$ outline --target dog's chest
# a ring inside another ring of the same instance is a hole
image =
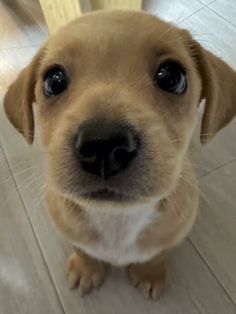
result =
[[[85,251],[88,254],[98,259],[117,265],[123,265],[138,262],[143,262],[149,259],[157,253],[153,251],[140,250],[137,244],[137,240],[143,230],[148,227],[148,226],[154,218],[158,216],[157,210],[153,204],[150,204],[126,210],[125,208],[119,209],[115,214],[110,212],[97,209],[97,210],[88,211],[88,220],[90,227],[95,230],[98,236],[96,242],[84,244],[79,244],[79,247]]]

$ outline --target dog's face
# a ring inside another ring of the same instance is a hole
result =
[[[32,142],[34,129],[32,103],[35,99],[37,106],[37,112],[42,140],[48,155],[48,171],[50,185],[60,193],[74,200],[107,201],[115,203],[122,202],[134,202],[154,197],[158,199],[166,197],[175,187],[181,174],[184,161],[197,116],[197,108],[202,97],[206,97],[207,103],[202,126],[202,140],[207,139],[232,119],[236,111],[234,85],[236,81],[235,71],[198,45],[186,31],[181,30],[144,13],[111,11],[86,15],[74,21],[62,29],[47,42],[27,68],[23,70],[16,82],[10,88],[5,99],[5,109],[10,120],[21,131],[28,141]]]

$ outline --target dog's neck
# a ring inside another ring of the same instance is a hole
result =
[[[125,265],[136,261],[143,262],[149,259],[155,254],[157,253],[157,250],[146,253],[141,253],[137,246],[136,242],[142,231],[150,225],[152,221],[157,219],[160,214],[158,210],[158,206],[159,204],[158,199],[152,199],[151,201],[127,207],[123,206],[110,207],[108,206],[91,206],[91,204],[84,209],[85,215],[89,228],[94,229],[98,237],[96,243],[85,244],[83,243],[77,243],[73,242],[74,245],[80,248],[88,254],[98,259],[117,265]]]

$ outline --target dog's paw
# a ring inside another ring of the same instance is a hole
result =
[[[138,264],[130,265],[127,270],[129,278],[132,284],[137,288],[138,288],[145,298],[150,298],[156,300],[161,296],[165,289],[167,285],[167,270],[166,266],[163,262],[162,264],[153,265],[145,264]]]
[[[66,273],[68,284],[71,289],[79,287],[79,295],[83,296],[88,293],[94,288],[96,288],[100,286],[104,280],[105,274],[105,269],[104,264],[85,255],[81,255],[77,252],[74,252],[68,259],[66,266]]]

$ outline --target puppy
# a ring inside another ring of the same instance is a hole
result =
[[[38,119],[42,143],[47,153],[47,192],[48,210],[53,221],[62,234],[73,244],[75,251],[67,261],[67,275],[69,286],[73,288],[78,285],[80,294],[84,295],[103,282],[105,274],[104,263],[127,267],[127,272],[132,284],[140,289],[143,294],[154,299],[158,297],[164,288],[167,280],[166,255],[186,237],[194,222],[198,207],[198,187],[188,157],[188,148],[197,118],[197,109],[202,98],[207,100],[201,128],[201,140],[204,144],[218,131],[230,122],[236,113],[236,73],[225,63],[198,44],[187,31],[175,27],[143,12],[119,11],[105,11],[84,15],[65,26],[49,39],[10,87],[4,99],[5,111],[10,121],[23,135],[29,143],[33,144],[34,132],[33,102],[36,102],[36,115]]]

